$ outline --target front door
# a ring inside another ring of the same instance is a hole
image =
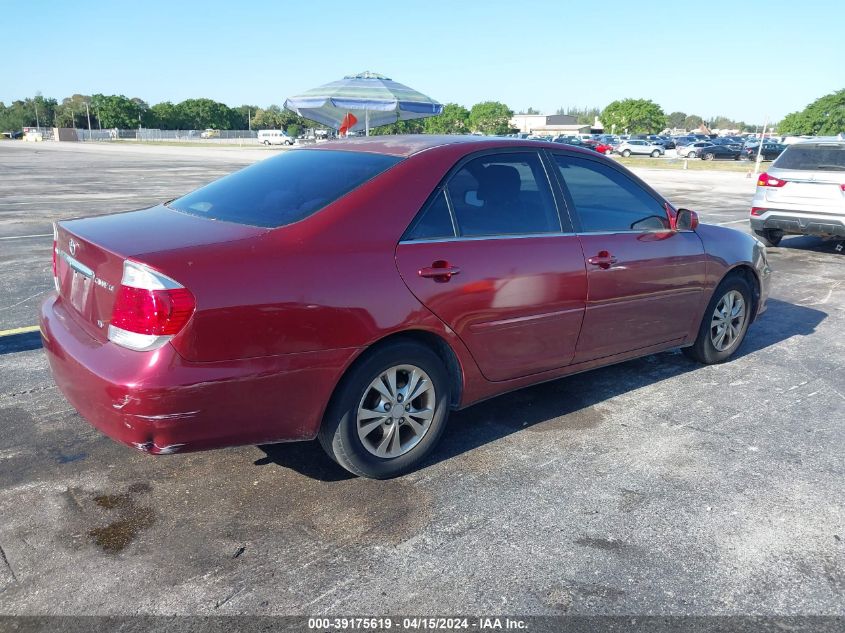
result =
[[[454,330],[470,351],[484,376],[492,381],[500,381],[562,367],[573,359],[585,308],[586,290],[585,261],[579,240],[568,227],[565,235],[544,166],[537,152],[489,154],[467,162],[438,190],[397,247],[396,258],[398,269],[408,287],[423,304]]]
[[[669,216],[662,200],[622,171],[599,160],[558,154],[553,157],[565,186],[568,205],[573,209],[578,225],[578,233],[585,255],[588,284],[587,307],[574,362],[582,362],[683,339],[701,314],[705,276],[705,256],[702,242],[694,231],[677,231],[670,229]]]

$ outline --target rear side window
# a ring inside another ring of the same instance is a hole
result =
[[[448,194],[451,200],[457,226],[461,236],[507,235],[560,232],[561,228],[556,208],[546,174],[539,156],[535,153],[516,153],[512,154],[496,154],[475,159],[465,165],[448,181]]]
[[[845,144],[798,144],[788,146],[782,155],[773,163],[773,167],[788,169],[816,171],[845,171]]]
[[[403,239],[408,240],[447,238],[454,237],[454,230],[445,191],[441,190],[430,202],[406,233]]]
[[[293,150],[243,169],[169,203],[170,208],[201,217],[257,226],[275,228],[295,222],[311,215],[402,160],[397,157],[361,152],[310,150]]]
[[[669,229],[668,215],[662,204],[635,182],[611,167],[597,162],[568,156],[556,155],[554,159],[559,168],[566,187],[573,201],[583,232],[642,231],[659,231]]]

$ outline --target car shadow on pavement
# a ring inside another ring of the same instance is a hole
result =
[[[573,430],[588,429],[602,424],[603,415],[599,407],[594,406],[623,393],[654,385],[662,381],[698,370],[702,367],[676,350],[653,355],[551,381],[502,395],[453,414],[438,446],[419,468],[424,468],[463,454],[512,434],[546,423]],[[742,357],[769,347],[794,336],[809,336],[827,315],[823,311],[770,298],[767,310],[752,327],[737,357]],[[267,456],[256,461],[256,465],[276,464],[311,478],[328,482],[345,480],[353,477],[329,458],[316,441],[258,446]]]
[[[40,331],[29,332],[4,336],[0,339],[0,355],[4,354],[20,352],[33,350],[42,347],[42,340]]]
[[[355,478],[355,476],[341,467],[324,452],[318,441],[314,441],[271,444],[258,446],[266,455],[253,463],[257,466],[265,466],[273,464],[295,471],[309,478],[325,482],[336,482]]]

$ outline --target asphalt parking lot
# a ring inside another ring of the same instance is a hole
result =
[[[251,447],[154,458],[114,443],[89,427],[67,404],[51,381],[37,332],[0,338],[0,614],[512,614],[749,614],[768,615],[845,614],[845,514],[843,489],[845,432],[845,260],[832,243],[808,238],[787,238],[769,253],[775,274],[768,312],[753,326],[737,358],[721,366],[701,367],[672,351],[519,391],[454,414],[442,443],[422,470],[392,481],[357,480],[330,462],[315,443]],[[35,325],[38,303],[50,289],[51,222],[59,218],[138,208],[173,197],[267,155],[260,150],[27,146],[0,142],[0,331]],[[637,172],[676,204],[699,210],[703,220],[748,231],[746,216],[755,181],[741,173],[644,169]]]

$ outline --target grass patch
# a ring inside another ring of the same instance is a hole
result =
[[[625,158],[615,155],[611,157],[627,167],[636,167],[673,170],[683,170],[686,159],[688,170],[717,171],[724,171],[746,173],[754,171],[754,161],[730,160],[719,160],[705,161],[698,158],[692,159],[674,158],[662,159],[664,158],[632,157]]]

